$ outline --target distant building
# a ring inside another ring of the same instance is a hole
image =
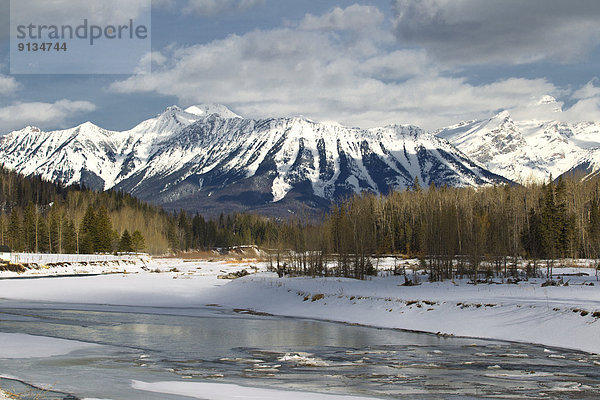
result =
[[[9,247],[4,245],[0,245],[0,262],[10,262],[11,256],[11,251]]]

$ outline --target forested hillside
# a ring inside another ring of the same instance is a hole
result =
[[[299,216],[283,221],[274,222],[254,216],[241,215],[208,222],[209,226],[221,228],[221,235],[229,235],[230,240],[243,238],[242,243],[254,243],[271,249],[281,267],[284,263],[287,271],[300,274],[317,275],[333,274],[358,278],[374,273],[377,267],[373,255],[399,255],[420,258],[434,280],[453,278],[457,275],[474,277],[494,274],[517,275],[524,259],[529,266],[528,274],[539,274],[539,267],[550,268],[558,259],[581,258],[600,259],[600,179],[583,180],[575,175],[544,183],[530,183],[523,185],[507,185],[478,188],[421,187],[417,180],[409,190],[393,192],[386,196],[367,194],[352,197],[333,206],[331,211],[318,222]],[[193,241],[203,237],[194,226],[183,226],[190,240],[180,241],[187,249],[207,240]],[[196,216],[193,221],[201,222],[203,218]]]
[[[493,186],[481,188],[420,187],[417,180],[411,189],[382,196],[367,194],[352,197],[333,206],[319,222],[297,215],[287,220],[276,220],[262,216],[245,214],[225,215],[209,220],[199,215],[189,216],[183,211],[173,214],[117,191],[97,192],[78,187],[65,188],[44,181],[37,177],[28,178],[0,167],[0,244],[5,244],[17,251],[79,253],[126,251],[146,251],[153,254],[247,244],[255,244],[272,250],[288,268],[305,274],[322,275],[332,273],[360,278],[374,271],[371,255],[392,254],[420,257],[430,269],[432,279],[446,279],[458,274],[474,274],[493,265],[494,272],[516,270],[515,261],[520,257],[532,260],[554,260],[562,258],[600,258],[600,192],[598,179],[583,181],[575,177],[539,184]],[[326,268],[332,261],[335,271]]]
[[[297,254],[290,267],[300,272],[319,275],[327,273],[324,268],[326,259],[335,259],[337,274],[361,278],[375,270],[369,256],[375,254],[403,254],[421,258],[429,270],[433,280],[452,278],[455,274],[477,276],[478,272],[487,273],[516,273],[516,261],[521,257],[531,260],[534,269],[537,260],[544,259],[547,265],[560,258],[600,258],[600,195],[598,179],[583,181],[575,176],[544,184],[533,183],[523,186],[495,186],[476,189],[467,188],[429,187],[426,191],[417,184],[410,190],[392,193],[388,196],[363,195],[354,197],[336,206],[322,224],[297,228],[290,226],[278,239],[283,243],[290,243]],[[314,250],[305,255],[304,250]]]
[[[224,216],[215,221],[205,221],[200,215],[188,216],[184,211],[177,214],[167,213],[160,208],[138,200],[130,195],[115,191],[98,192],[76,186],[64,187],[43,180],[37,176],[25,177],[0,166],[0,244],[5,244],[15,251],[65,253],[84,253],[126,251],[144,251],[154,254],[163,254],[172,251],[253,243],[264,244],[268,233],[275,235],[274,224],[264,217],[241,215]]]

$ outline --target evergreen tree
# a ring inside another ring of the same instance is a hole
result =
[[[143,251],[145,248],[145,240],[143,236],[139,230],[135,230],[137,231],[134,231],[131,237],[131,242],[132,250],[137,253]]]
[[[181,250],[187,250],[191,248],[192,244],[193,233],[192,228],[191,222],[184,210],[180,210],[178,217],[179,238],[179,244],[178,248]]]
[[[122,235],[119,242],[119,251],[122,252],[129,253],[134,251],[133,249],[132,242],[132,238],[128,231],[129,230],[125,230]]]
[[[77,252],[77,234],[75,226],[72,220],[64,219],[63,222],[62,233],[62,237],[61,239],[63,252],[69,254],[73,254]]]
[[[600,257],[600,205],[597,197],[595,196],[592,200],[590,206],[589,214],[588,233],[591,252],[592,257],[599,259]]]
[[[62,230],[61,217],[60,212],[56,211],[56,208],[53,208],[51,212],[48,216],[48,232],[49,240],[48,251],[56,253],[62,253]]]
[[[87,209],[82,221],[80,228],[79,237],[79,253],[84,254],[90,254],[95,252],[95,239],[97,238],[96,225],[96,215],[92,206],[90,205]]]
[[[412,190],[416,192],[420,192],[422,189],[421,185],[420,184],[419,178],[416,174],[413,182],[412,189]]]
[[[21,218],[17,209],[13,207],[10,217],[8,229],[8,239],[9,245],[13,251],[24,251],[24,245],[22,225]]]
[[[30,252],[38,252],[38,218],[37,207],[30,201],[27,205],[24,210],[24,216],[23,225],[25,245],[25,251]]]
[[[545,188],[543,203],[541,207],[540,220],[540,232],[541,240],[545,256],[550,259],[553,260],[557,258],[557,254],[559,242],[560,223],[556,205],[554,187],[551,181]]]
[[[532,208],[529,210],[528,223],[525,227],[522,234],[522,240],[523,246],[529,257],[536,259],[541,258],[543,253],[543,240],[541,232],[541,222],[539,214]]]
[[[94,218],[95,226],[92,232],[93,236],[94,250],[96,252],[104,252],[104,253],[112,251],[113,232],[111,219],[105,206],[100,206]]]
[[[560,257],[572,257],[573,255],[576,239],[574,234],[575,228],[575,220],[574,216],[569,214],[567,196],[568,196],[566,183],[562,176],[558,179],[556,187],[556,203],[555,216],[557,227],[557,252]]]
[[[206,223],[203,217],[196,213],[192,221],[192,230],[194,239],[194,243],[195,247],[200,248],[207,248],[206,227]]]
[[[37,248],[36,252],[46,253],[50,251],[49,237],[49,233],[45,218],[39,218],[39,221],[37,231]]]

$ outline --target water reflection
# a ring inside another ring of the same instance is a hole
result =
[[[81,350],[64,356],[42,359],[0,360],[0,370],[30,382],[51,384],[53,388],[80,396],[103,398],[179,398],[136,391],[130,387],[131,380],[151,381],[162,380],[210,380],[248,385],[395,398],[399,397],[414,398],[598,398],[600,394],[599,356],[572,351],[521,344],[447,337],[323,322],[241,314],[218,308],[194,309],[116,309],[107,307],[103,310],[65,309],[56,305],[21,305],[17,308],[14,304],[0,308],[0,330],[87,341],[105,345],[101,348]]]

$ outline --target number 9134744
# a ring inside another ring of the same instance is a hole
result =
[[[47,52],[54,51],[58,52],[62,51],[67,52],[67,42],[40,42],[42,43],[34,42],[27,42],[25,43],[18,43],[17,47],[20,52],[24,51],[31,52]]]

